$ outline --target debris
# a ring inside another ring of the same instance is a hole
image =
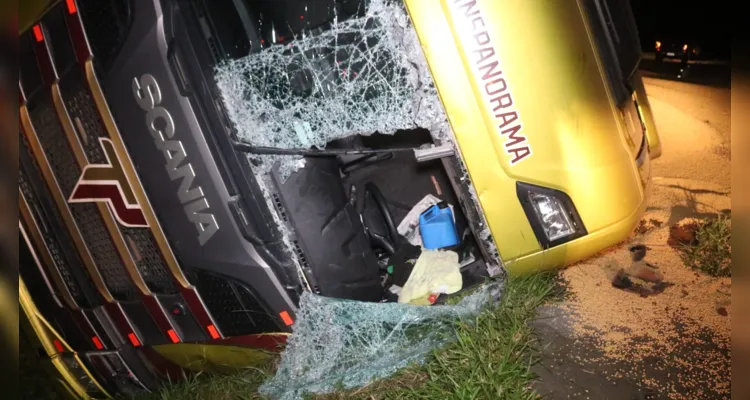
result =
[[[634,231],[638,234],[644,234],[656,228],[660,228],[663,223],[659,220],[651,218],[647,220],[646,219],[640,220],[638,225]]]
[[[629,279],[627,275],[623,269],[620,269],[612,280],[612,286],[621,289],[627,289],[633,286],[633,282]]]
[[[627,270],[628,275],[635,277],[648,282],[657,283],[662,282],[664,278],[663,274],[657,271],[648,264],[642,260],[633,263]]]
[[[399,296],[399,303],[425,304],[425,301],[430,295],[443,293],[448,294],[454,293],[460,290],[463,282],[459,267],[458,254],[452,251],[424,250],[418,259],[408,279],[404,285]]]
[[[442,190],[440,185],[435,176],[433,175],[431,178],[434,188],[435,186],[436,194],[439,196],[443,195],[442,194]]]
[[[267,398],[283,400],[299,399],[306,395],[330,393],[338,389],[349,389],[361,386],[379,378],[384,378],[413,363],[422,363],[433,350],[455,338],[455,322],[462,321],[471,324],[483,309],[496,305],[502,294],[502,283],[493,281],[483,285],[461,299],[457,305],[419,306],[396,303],[378,303],[339,299],[320,296],[307,291],[302,294],[293,335],[289,337],[275,376],[268,380],[260,387],[259,392]]]
[[[419,229],[422,237],[423,247],[427,249],[444,249],[459,245],[460,241],[455,224],[455,218],[453,214],[452,209],[447,203],[442,202],[432,206],[419,216]]]
[[[626,273],[632,262],[629,247],[622,248],[566,269],[562,273],[569,295],[560,306],[570,324],[572,342],[581,343],[584,348],[595,347],[596,353],[581,355],[585,366],[594,366],[613,369],[611,380],[626,379],[636,382],[645,390],[656,390],[659,398],[684,399],[707,398],[728,398],[731,376],[729,354],[731,347],[731,298],[725,294],[731,292],[731,277],[715,278],[686,269],[680,259],[680,254],[668,246],[653,246],[644,260],[649,268],[658,263],[659,270],[669,282],[647,283]],[[662,230],[653,232],[653,239],[666,243],[670,225],[665,224]],[[638,283],[649,289],[645,300],[640,297]],[[582,354],[578,345],[571,345],[566,351]],[[726,308],[727,316],[720,315],[720,307]],[[669,289],[673,283],[681,287]]]
[[[668,288],[672,286],[674,286],[674,284],[669,282],[659,282],[651,287],[651,295],[661,294],[662,293]]]
[[[632,261],[636,262],[642,260],[645,256],[647,251],[647,247],[644,245],[635,245],[629,248],[631,255]]]
[[[381,302],[397,302],[399,294],[400,294],[401,288],[400,286],[393,284],[386,290],[384,298]]]
[[[695,222],[690,222],[685,224],[676,224],[671,227],[669,237],[667,244],[675,248],[681,248],[681,247],[694,244],[696,240],[695,232],[698,226]]]
[[[728,316],[728,312],[726,308],[724,307],[719,307],[717,310],[718,314],[722,316]]]
[[[648,297],[662,293],[667,288],[674,285],[671,283],[663,281],[663,275],[649,267],[645,262],[639,262],[632,265],[627,271],[621,268],[615,275],[611,282],[612,286],[616,288],[621,289],[627,292],[638,294],[642,297]],[[630,278],[634,278],[645,282],[643,283],[637,282]]]
[[[429,194],[416,203],[399,224],[397,228],[398,233],[405,238],[411,244],[417,246],[421,245],[422,241],[419,231],[419,216],[426,210],[432,206],[441,202],[441,199]]]
[[[438,146],[432,146],[420,148],[414,148],[414,155],[417,162],[424,162],[441,158],[453,156],[454,155],[454,151],[453,147],[449,144],[445,144]]]
[[[408,279],[421,252],[421,247],[412,245],[409,243],[402,243],[388,261],[393,270],[392,275],[394,285],[403,286]]]

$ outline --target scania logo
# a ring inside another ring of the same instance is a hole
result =
[[[78,203],[101,202],[106,203],[119,223],[127,227],[149,227],[148,223],[142,210],[136,199],[122,167],[121,162],[111,140],[107,138],[98,138],[107,160],[107,164],[91,164],[84,167],[82,174],[68,200],[71,203]]]
[[[171,113],[162,103],[163,98],[159,84],[153,75],[145,74],[138,78],[134,78],[132,82],[132,93],[137,103],[145,113],[145,125],[153,140],[156,148],[161,152],[164,158],[165,168],[171,181],[178,183],[176,195],[183,207],[184,212],[187,218],[195,227],[199,244],[204,245],[219,229],[216,219],[210,208],[202,187],[196,181],[195,170],[191,164],[183,144],[176,133],[176,125]]]

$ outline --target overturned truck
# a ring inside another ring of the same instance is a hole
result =
[[[195,358],[222,364],[242,363],[231,354],[207,347],[276,348],[278,332],[293,332],[300,296],[306,292],[326,297],[371,302],[440,303],[447,295],[493,277],[567,265],[619,241],[630,233],[644,210],[650,182],[649,161],[662,151],[638,68],[640,52],[630,9],[625,0],[581,0],[540,9],[527,1],[417,0],[119,1],[68,0],[51,4],[35,24],[20,36],[20,178],[21,302],[28,332],[61,375],[66,389],[84,397],[153,389],[166,377],[179,375],[173,367],[195,368]],[[418,260],[425,254],[453,279],[429,288],[430,266]],[[418,291],[408,278],[418,275],[422,285]],[[402,288],[421,296],[403,299]]]

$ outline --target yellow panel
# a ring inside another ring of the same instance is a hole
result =
[[[229,372],[234,369],[244,368],[265,363],[272,354],[264,350],[225,345],[211,345],[182,343],[156,346],[152,347],[163,356],[175,364],[183,368],[194,371]]]
[[[63,395],[76,399],[89,399],[85,389],[70,371],[63,360],[58,355],[53,340],[58,340],[67,351],[72,351],[70,347],[40,313],[31,297],[23,280],[19,278],[19,304],[22,311],[21,326],[31,338],[32,341],[37,342],[43,347],[50,358],[44,359],[45,367],[58,385],[60,389],[64,391]],[[109,398],[109,395],[75,354],[79,364],[100,392]]]
[[[545,268],[562,265],[601,250],[604,244],[625,238],[634,225],[633,218],[641,207],[646,194],[634,159],[640,143],[634,143],[625,129],[622,113],[616,108],[606,85],[605,78],[582,12],[577,3],[569,0],[530,1],[526,0],[481,1],[477,0],[405,0],[414,23],[458,144],[504,264],[511,271]],[[517,180],[563,191],[571,197],[590,235],[543,253],[516,195]],[[601,231],[609,240],[597,240],[594,234]]]

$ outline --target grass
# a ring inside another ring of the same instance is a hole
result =
[[[694,233],[695,239],[689,244],[683,246],[683,258],[685,263],[712,276],[721,277],[731,277],[731,218],[720,214],[717,218],[702,221],[696,225]]]
[[[267,379],[273,376],[276,360],[263,366],[241,370],[231,374],[198,374],[188,377],[182,382],[166,387],[160,392],[142,396],[139,400],[239,400],[264,399],[257,392],[258,387]]]
[[[508,278],[501,305],[496,309],[486,311],[477,317],[473,324],[456,324],[455,331],[457,340],[444,348],[437,350],[424,365],[410,367],[389,378],[376,381],[358,389],[311,397],[318,400],[363,399],[506,399],[530,400],[538,398],[530,386],[534,377],[530,367],[536,362],[531,355],[536,339],[529,322],[535,315],[537,307],[555,296],[555,272]],[[185,382],[167,388],[145,398],[156,400],[254,399],[261,398],[256,392],[260,384],[273,373],[273,363],[260,369],[245,370],[231,375],[202,375],[190,378]]]
[[[61,398],[57,393],[57,388],[54,384],[51,377],[43,367],[40,357],[28,338],[23,333],[19,337],[19,380],[20,398],[31,400],[56,400]]]

